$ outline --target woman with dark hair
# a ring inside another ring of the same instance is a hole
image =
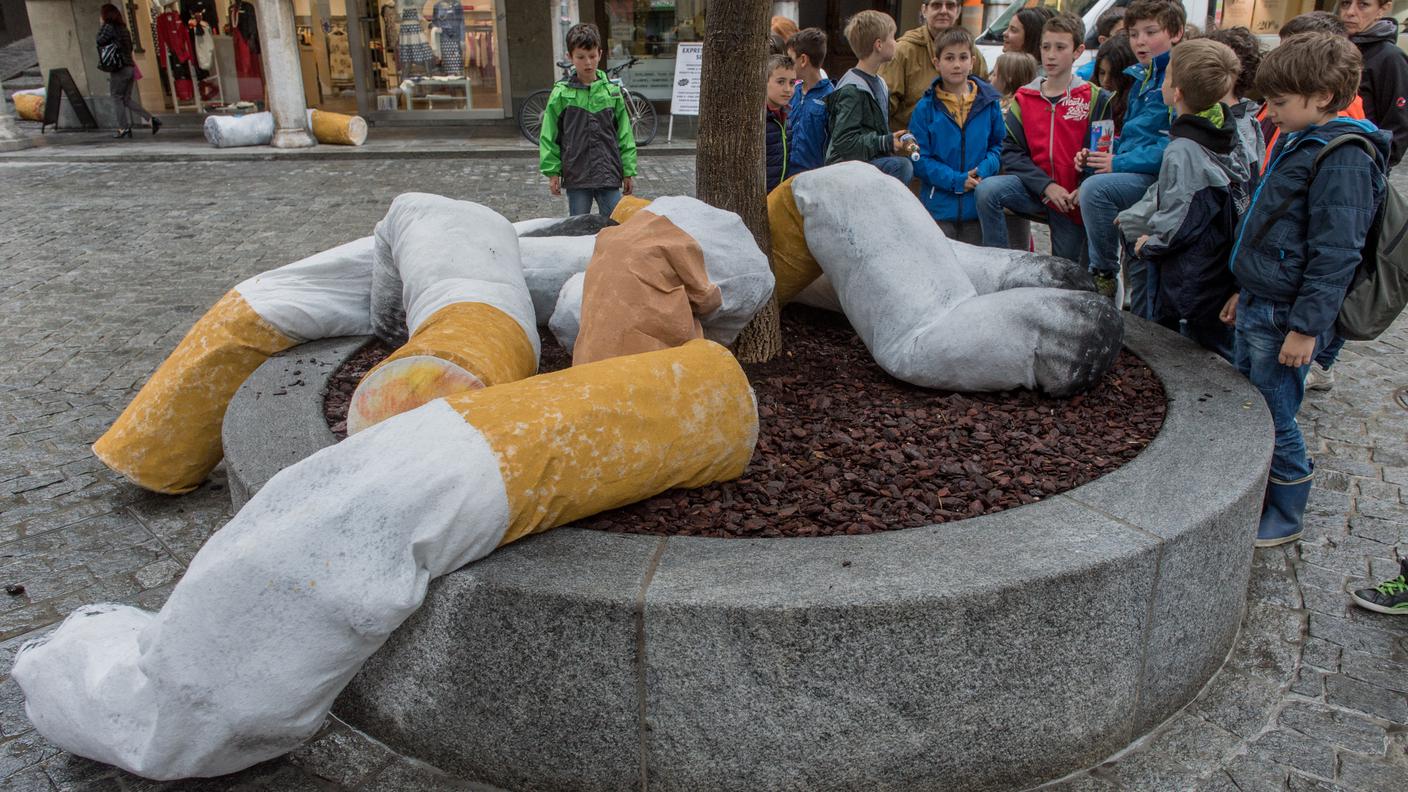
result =
[[[101,26],[97,34],[98,68],[109,73],[110,95],[115,100],[118,123],[118,129],[113,138],[131,137],[131,112],[147,119],[154,135],[161,126],[160,121],[147,112],[133,98],[135,63],[132,56],[132,40],[121,11],[114,4],[106,3],[100,9]]]
[[[1003,37],[1003,52],[1025,52],[1041,63],[1041,53],[1040,48],[1042,32],[1045,22],[1055,15],[1055,9],[1045,6],[1021,9],[1010,21]]]
[[[1116,137],[1121,133],[1128,101],[1134,85],[1134,78],[1125,71],[1137,63],[1137,59],[1125,34],[1121,33],[1106,40],[1099,48],[1095,57],[1097,85],[1103,90],[1112,92],[1114,95],[1110,102],[1111,116],[1114,122]]]

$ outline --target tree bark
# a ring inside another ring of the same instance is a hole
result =
[[[696,195],[700,200],[739,215],[765,254],[771,251],[765,193],[765,141],[763,121],[766,77],[763,73],[767,55],[766,41],[771,5],[757,0],[710,0],[708,18],[705,26],[700,99],[701,113],[696,159]],[[734,351],[742,362],[766,362],[781,351],[777,304],[772,297],[740,334]]]

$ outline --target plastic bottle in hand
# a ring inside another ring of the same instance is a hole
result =
[[[911,133],[905,132],[900,139],[911,160],[918,161],[921,157],[920,150],[915,137]]]

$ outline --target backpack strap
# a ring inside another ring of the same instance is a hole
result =
[[[1307,189],[1317,176],[1322,162],[1330,153],[1346,145],[1352,145],[1362,149],[1382,172],[1383,168],[1377,148],[1362,134],[1350,132],[1337,136],[1324,145],[1314,158],[1306,181]],[[1295,195],[1286,198],[1269,216],[1252,241],[1252,246],[1260,246],[1269,230],[1289,211]]]

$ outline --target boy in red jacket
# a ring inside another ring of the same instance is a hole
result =
[[[1077,193],[1081,176],[1075,167],[1075,154],[1083,149],[1108,146],[1114,122],[1107,120],[1093,126],[1092,121],[1107,119],[1109,95],[1073,74],[1072,67],[1083,51],[1084,27],[1080,19],[1065,11],[1048,20],[1042,29],[1041,56],[1045,77],[1017,90],[1006,117],[1007,136],[1001,153],[1003,175],[986,178],[977,186],[976,197],[985,247],[1009,247],[1005,211],[1050,224],[1053,254],[1081,262],[1086,248],[1086,234],[1081,221]],[[1092,129],[1102,132],[1101,140],[1092,140]]]

